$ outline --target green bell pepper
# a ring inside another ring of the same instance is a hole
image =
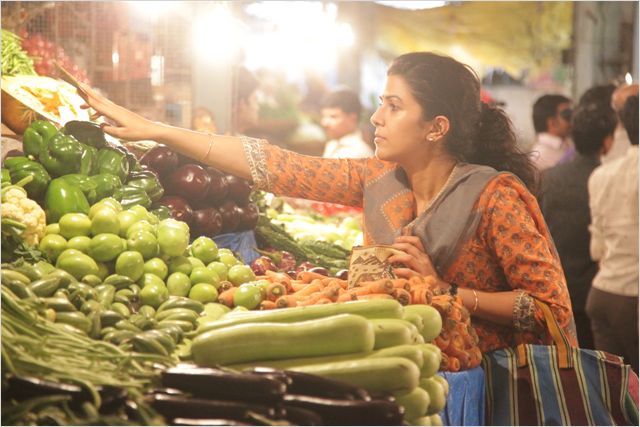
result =
[[[33,180],[24,186],[29,197],[34,200],[41,200],[44,195],[51,180],[50,176],[43,166],[39,163],[31,160],[26,157],[21,156],[17,157],[11,157],[6,159],[4,165],[10,175],[11,181],[16,182],[28,176],[32,176]]]
[[[164,206],[158,206],[158,207],[150,211],[153,214],[157,216],[159,220],[163,220],[165,219],[172,218],[171,214],[171,210],[168,207]]]
[[[97,168],[94,170],[99,174],[107,173],[118,176],[123,183],[129,172],[129,163],[127,159],[127,154],[126,150],[113,147],[106,147],[101,149],[98,151],[97,164]]]
[[[139,205],[148,208],[151,206],[152,202],[146,192],[141,188],[126,185],[115,190],[113,197],[121,204],[123,209],[128,209],[136,205]]]
[[[61,132],[59,132],[51,138],[46,146],[42,147],[40,151],[40,161],[50,174],[56,177],[72,173],[76,173],[80,171],[81,167],[81,160],[86,150],[84,145],[79,142],[72,136],[68,136]]]
[[[38,120],[31,123],[28,128],[24,131],[23,138],[23,150],[26,155],[33,156],[37,158],[40,154],[41,150],[46,147],[49,140],[58,133],[58,129],[50,122],[43,120]]]
[[[88,214],[90,206],[83,191],[68,178],[60,177],[51,181],[45,195],[45,210],[47,218],[47,223],[57,223],[62,216],[67,213],[81,213]]]
[[[164,190],[155,173],[149,170],[142,171],[130,172],[126,185],[139,188],[144,190],[152,201],[155,202],[162,198],[164,194]]]
[[[68,183],[75,186],[81,190],[91,205],[105,198],[113,196],[115,191],[123,185],[117,176],[109,174],[101,174],[90,176],[79,174],[69,174],[61,177],[58,179],[62,179]]]
[[[102,148],[108,145],[104,133],[99,125],[95,123],[86,121],[78,121],[74,120],[66,123],[63,129],[66,134],[73,136],[82,143],[95,148],[98,149]]]
[[[84,150],[80,160],[80,168],[79,173],[85,175],[92,175],[96,172],[98,160],[98,150],[92,146],[91,146],[82,143]]]

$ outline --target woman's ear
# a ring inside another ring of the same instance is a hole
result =
[[[445,137],[449,131],[450,127],[450,123],[449,119],[445,116],[436,116],[432,121],[431,129],[427,133],[427,142],[435,142]]]

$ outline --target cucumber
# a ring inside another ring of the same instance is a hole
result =
[[[111,305],[111,310],[112,310],[120,314],[125,318],[130,316],[130,311],[127,305],[124,304],[119,302],[113,302]]]
[[[308,373],[346,382],[372,392],[394,392],[409,391],[418,386],[419,376],[419,369],[414,363],[404,358],[396,357],[388,358],[371,358],[318,365],[300,366],[292,370]]]
[[[154,318],[156,313],[156,311],[152,306],[146,305],[142,305],[138,310],[138,314],[140,314],[150,319]]]
[[[204,315],[209,317],[213,320],[217,320],[230,311],[229,307],[225,305],[217,303],[208,303],[204,305]]]
[[[435,414],[430,416],[423,416],[416,419],[410,421],[409,424],[413,426],[442,426],[443,424],[442,420],[439,414]]]
[[[126,330],[134,332],[141,332],[141,329],[139,328],[131,322],[128,320],[124,319],[119,321],[115,324],[115,328],[119,330]]]
[[[169,326],[174,325],[172,326],[177,326],[185,333],[193,331],[195,328],[194,324],[188,321],[180,320],[170,320],[166,319],[157,323],[157,326],[160,327],[165,325]]]
[[[438,382],[442,385],[445,392],[445,397],[448,397],[449,393],[449,385],[446,379],[440,375],[435,375],[431,378],[434,380]]]
[[[192,342],[192,353],[197,364],[205,366],[214,366],[218,364],[233,364],[263,360],[276,360],[289,358],[352,353],[372,351],[374,342],[373,328],[369,321],[361,316],[345,314],[309,321],[285,324],[279,323],[250,323],[206,332],[197,336]]]
[[[117,322],[123,320],[124,318],[121,314],[115,311],[111,310],[101,311],[101,322],[103,327],[115,326]]]
[[[196,312],[189,309],[183,308],[175,308],[171,309],[167,309],[156,313],[155,320],[160,321],[167,319],[170,320],[183,320],[195,323],[199,316]]]
[[[415,343],[414,339],[418,332],[414,325],[407,321],[400,319],[372,319],[371,322],[374,328],[375,336],[375,349],[379,349],[384,348]]]
[[[42,278],[59,278],[60,282],[59,287],[62,288],[66,288],[73,283],[77,283],[77,279],[69,273],[61,269],[57,269]]]
[[[91,323],[89,319],[83,313],[75,311],[76,312],[56,312],[56,316],[55,323],[61,323],[66,324],[74,327],[86,333],[88,333],[91,329]]]
[[[429,395],[430,399],[430,403],[425,415],[431,415],[439,413],[446,405],[446,400],[444,388],[438,381],[432,378],[421,378],[419,382],[419,386],[426,391]]]
[[[0,269],[0,279],[1,283],[6,285],[12,281],[17,281],[27,285],[31,283],[31,279],[22,273],[4,268]]]
[[[166,356],[168,356],[168,353],[164,346],[157,341],[156,339],[144,334],[136,334],[131,340],[134,350],[139,352],[146,353],[156,354]]]
[[[417,345],[400,345],[377,350],[366,357],[371,358],[396,357],[402,357],[412,361],[420,369],[422,369],[424,362],[424,357],[423,352]]]
[[[81,281],[86,284],[90,286],[95,287],[101,284],[102,280],[96,275],[89,274],[89,275],[84,276]]]
[[[51,297],[47,298],[44,298],[45,307],[51,308],[57,312],[72,312],[77,311],[76,308],[68,299],[60,297]]]
[[[428,393],[420,387],[417,387],[408,393],[400,394],[395,394],[396,402],[403,407],[404,407],[405,411],[404,415],[406,419],[416,419],[425,415],[430,404],[430,397]]]
[[[22,299],[31,298],[29,297],[38,298],[29,287],[24,283],[20,281],[16,280],[12,280],[5,285],[19,298]]]
[[[158,308],[157,311],[158,313],[166,310],[177,308],[183,308],[191,310],[199,314],[204,310],[204,305],[199,301],[184,297],[170,297],[167,301],[163,302]]]
[[[119,345],[128,340],[132,339],[137,333],[131,331],[125,330],[114,330],[104,335],[102,339],[113,344]]]
[[[58,288],[60,284],[60,279],[55,277],[48,277],[43,279],[37,280],[30,283],[29,287],[34,294],[40,297],[51,297],[55,293]]]
[[[414,314],[419,315],[423,321],[423,327],[421,331],[423,337],[426,343],[432,342],[440,333],[442,329],[442,319],[439,312],[431,306],[422,304],[418,304],[414,305],[409,305],[404,308],[405,315]]]
[[[231,312],[225,315],[222,320],[204,324],[199,327],[200,332],[219,329],[246,323],[261,323],[265,322],[286,323],[305,321],[343,314],[359,315],[369,319],[400,319],[403,311],[402,305],[394,300],[371,300],[367,301],[354,301],[343,303],[338,303],[261,311]]]
[[[120,289],[115,292],[114,298],[114,302],[119,302],[126,305],[130,303],[130,302],[133,298],[134,294],[132,293],[134,292],[129,289]]]
[[[408,321],[416,326],[417,330],[422,334],[422,331],[424,327],[424,322],[422,317],[416,313],[412,312],[407,312],[405,309],[402,319]]]
[[[156,329],[163,331],[169,334],[172,338],[175,343],[179,343],[183,339],[184,333],[181,327],[177,325],[170,323],[163,324],[157,324]]]
[[[423,365],[421,369],[421,378],[429,378],[435,375],[439,369],[441,361],[441,350],[436,346],[432,344],[423,344],[416,346],[422,350],[423,354]]]
[[[117,290],[125,289],[135,283],[132,279],[126,276],[115,274],[113,274],[104,279],[103,284],[113,285]]]

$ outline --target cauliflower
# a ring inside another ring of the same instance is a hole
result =
[[[23,223],[26,227],[22,234],[22,236],[26,243],[32,246],[37,246],[40,240],[45,235],[46,221],[45,212],[36,202],[28,198],[24,190],[20,188],[11,188],[2,195],[2,203],[0,206],[0,215],[4,218],[9,218]]]

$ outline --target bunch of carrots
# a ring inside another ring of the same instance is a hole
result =
[[[482,354],[478,346],[478,337],[471,323],[470,315],[468,311],[462,304],[461,299],[448,295],[437,295],[432,298],[431,305],[438,310],[442,317],[443,325],[441,334],[434,340],[434,344],[441,348],[442,356],[440,370],[455,372],[475,368],[481,363],[482,358]]]
[[[300,272],[295,279],[284,273],[268,271],[264,276],[258,276],[256,280],[266,280],[272,283],[266,287],[265,297],[260,304],[260,309],[266,310],[271,309],[315,305],[359,300],[382,299],[397,299],[402,305],[415,304],[430,304],[433,295],[431,278],[414,277],[410,279],[383,279],[359,283],[357,287],[349,289],[347,281],[322,275],[308,271]],[[220,302],[231,306],[236,288],[231,287],[222,291],[218,298]]]

